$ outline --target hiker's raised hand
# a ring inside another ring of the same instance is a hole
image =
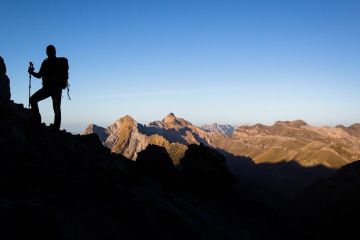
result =
[[[32,74],[34,72],[34,68],[30,67],[28,69],[28,73]]]

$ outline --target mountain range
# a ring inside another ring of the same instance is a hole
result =
[[[100,127],[92,124],[86,128],[83,134],[97,133],[101,141],[113,152],[122,154],[131,159],[136,159],[137,153],[145,148],[149,143],[165,147],[175,164],[178,164],[189,144],[203,144],[226,152],[234,156],[245,156],[250,158],[256,163],[275,163],[291,161],[295,161],[302,166],[309,167],[319,165],[337,169],[360,158],[360,124],[354,124],[348,127],[341,125],[334,127],[318,127],[312,126],[301,120],[289,121],[278,121],[270,126],[261,124],[241,126],[235,128],[230,125],[211,124],[199,127],[184,119],[177,117],[172,112],[159,121],[154,121],[144,125],[136,122],[131,116],[124,116],[107,128]]]

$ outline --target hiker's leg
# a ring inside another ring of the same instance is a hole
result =
[[[53,105],[54,115],[54,128],[56,129],[60,129],[61,121],[61,105],[62,89],[54,89],[52,96]]]
[[[41,88],[30,97],[31,111],[32,109],[33,117],[35,122],[40,124],[41,122],[41,116],[39,111],[38,102],[45,99],[50,96],[50,92],[46,89],[45,88]]]

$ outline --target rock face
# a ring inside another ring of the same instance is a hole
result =
[[[219,129],[219,125],[214,126],[217,130],[212,131],[207,128],[203,129],[193,125],[189,121],[176,117],[172,112],[162,120],[152,122],[146,125],[136,124],[131,125],[132,132],[128,128],[120,124],[117,131],[111,131],[112,136],[103,143],[115,152],[123,153],[128,157],[135,159],[136,152],[141,151],[150,143],[165,147],[176,164],[184,153],[187,145],[194,144],[203,144],[214,148],[223,150],[235,156],[246,156],[252,158],[255,163],[277,163],[285,161],[296,161],[301,165],[306,167],[321,165],[331,168],[338,168],[355,160],[360,158],[360,124],[355,124],[349,127],[339,126],[334,128],[328,127],[314,127],[301,120],[291,121],[278,121],[274,125],[270,126],[259,124],[251,126],[241,126],[236,129],[231,136],[224,134]],[[121,140],[125,138],[130,140],[128,141]]]
[[[10,89],[10,82],[8,77],[6,74],[6,66],[4,61],[2,57],[0,55],[0,106],[6,104],[10,102],[10,96],[11,98]]]
[[[137,124],[134,119],[127,115],[121,118],[113,124],[107,128],[107,132],[108,136],[104,144],[109,147],[113,152],[120,153],[125,156],[132,159],[136,159],[138,152],[145,149],[148,144],[146,137],[139,132],[137,128]]]

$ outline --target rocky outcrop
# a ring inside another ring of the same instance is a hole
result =
[[[8,104],[10,101],[11,94],[10,93],[10,81],[7,75],[6,74],[6,66],[4,61],[2,57],[0,55],[0,106],[5,105],[3,104]]]

